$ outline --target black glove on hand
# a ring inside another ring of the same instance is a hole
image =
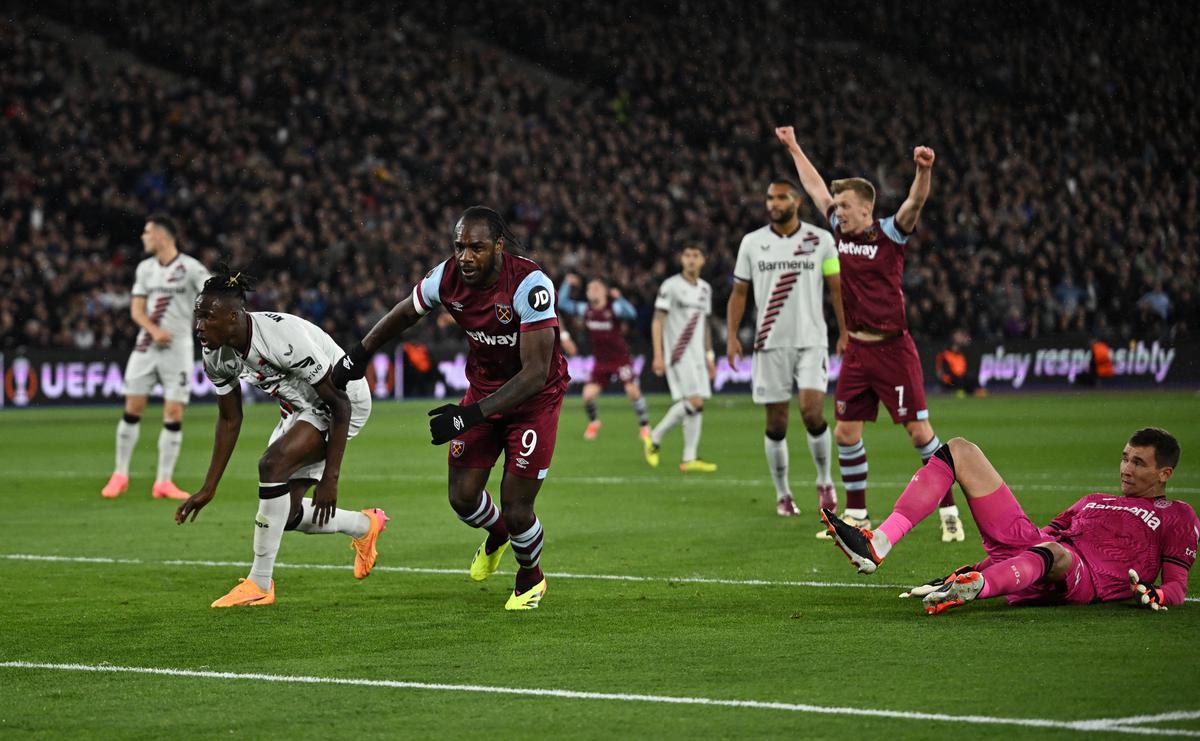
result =
[[[369,354],[360,341],[353,347],[349,353],[341,358],[331,369],[331,381],[337,389],[345,390],[350,381],[362,379],[365,375],[369,358]]]
[[[430,420],[431,442],[435,445],[444,444],[471,427],[483,421],[484,417],[478,404],[473,404],[466,406],[461,406],[454,404],[448,404],[429,411]]]

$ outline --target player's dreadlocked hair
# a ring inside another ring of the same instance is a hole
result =
[[[236,298],[243,302],[246,298],[246,293],[253,290],[257,282],[256,278],[240,271],[234,271],[224,262],[218,264],[215,272],[205,283],[201,291],[201,295],[207,295]]]
[[[460,217],[460,222],[483,221],[488,224],[491,239],[495,241],[503,237],[506,243],[506,251],[524,251],[524,247],[509,227],[501,215],[493,209],[480,205],[475,205],[466,209]]]

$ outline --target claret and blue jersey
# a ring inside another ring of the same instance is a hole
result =
[[[466,374],[472,386],[483,394],[493,393],[521,370],[520,343],[522,333],[545,328],[555,328],[555,345],[545,387],[565,390],[569,379],[566,362],[559,343],[554,285],[536,263],[524,257],[507,254],[502,259],[498,279],[489,286],[470,286],[463,281],[457,267],[457,257],[452,257],[436,266],[413,290],[413,302],[418,314],[423,315],[442,305],[467,335],[469,347]]]

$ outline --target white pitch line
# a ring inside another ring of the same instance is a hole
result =
[[[192,678],[238,680],[300,684],[336,685],[546,697],[581,700],[726,707],[786,711],[812,714],[886,718],[903,720],[943,722],[956,724],[997,725],[1064,729],[1085,732],[1106,732],[1151,735],[1200,737],[1200,731],[1107,725],[1105,720],[1066,721],[1032,718],[1013,718],[973,715],[959,715],[838,706],[828,706],[749,700],[731,700],[714,698],[584,691],[564,689],[528,688],[355,678],[222,672],[167,668],[16,661],[0,662],[1,668],[137,674]]]
[[[710,577],[681,577],[570,573],[566,572],[547,572],[548,577],[567,579],[653,583],[705,584],[740,586],[875,589],[909,589],[912,585],[905,585],[870,581],[852,582],[833,582],[809,580],[734,579]],[[94,564],[191,566],[204,567],[249,567],[250,563],[239,561],[191,560],[174,559],[159,561],[126,558],[66,556],[29,554],[0,554],[0,559],[18,561],[60,562]],[[386,572],[446,575],[464,575],[469,571],[462,569],[376,565],[373,571]],[[349,570],[349,565],[288,563],[276,562],[275,568],[333,571]],[[1184,602],[1200,602],[1200,597],[1188,597]],[[496,572],[501,575],[511,573],[501,570]]]
[[[690,488],[698,486],[738,486],[751,487],[773,485],[770,480],[762,478],[731,478],[676,476],[580,476],[567,474],[557,475],[552,473],[548,480],[565,484],[598,485],[645,485],[657,487],[679,485]],[[386,474],[376,473],[357,473],[347,476],[346,481],[398,481],[437,484],[446,484],[446,474],[420,474],[399,472]],[[1115,491],[1118,487],[1112,482],[1091,486],[1025,483],[1019,481],[1008,484],[1015,491],[1025,490],[1044,491],[1073,491],[1081,494],[1096,492]],[[34,471],[22,470],[22,474],[43,478],[95,478],[95,471],[47,470]],[[871,486],[901,491],[910,481],[877,481],[872,479]],[[1200,487],[1185,487],[1172,485],[1169,489],[1170,493],[1191,494],[1200,494]],[[258,477],[233,472],[224,476],[225,480],[258,481]],[[195,478],[203,477],[203,471],[194,474]]]

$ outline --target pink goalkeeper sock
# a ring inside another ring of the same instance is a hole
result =
[[[1019,592],[1033,585],[1045,573],[1046,561],[1041,555],[1030,551],[1026,551],[1017,556],[994,564],[983,570],[984,587],[978,596],[980,599]]]
[[[934,511],[952,486],[955,480],[952,469],[941,459],[933,457],[915,474],[897,501],[893,511],[877,529],[885,534],[894,547],[915,525]]]

